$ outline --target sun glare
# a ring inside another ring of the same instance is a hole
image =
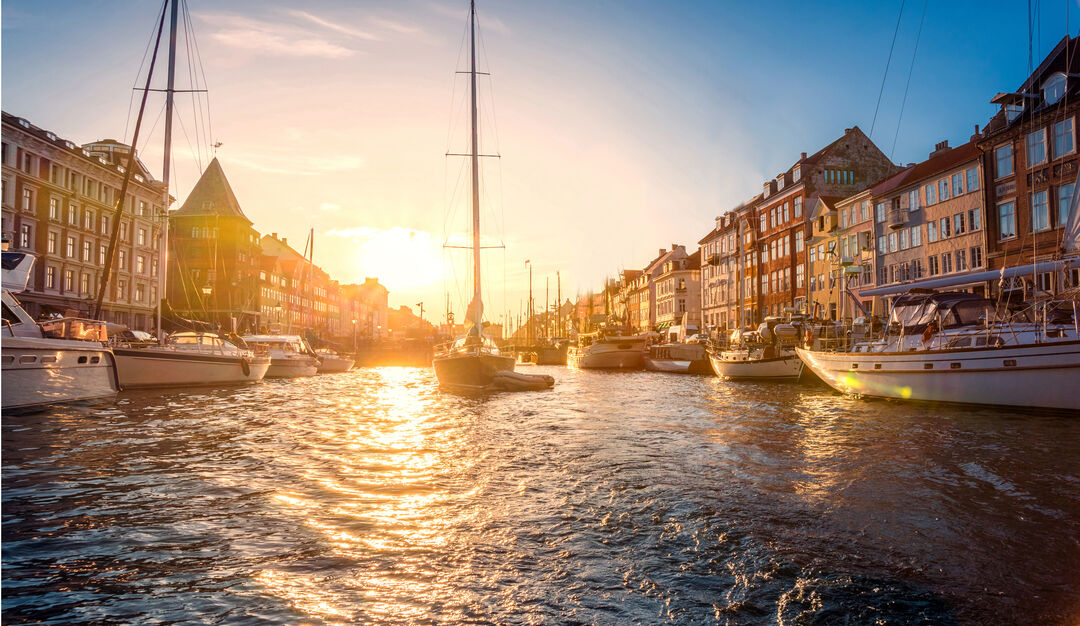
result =
[[[400,227],[395,227],[388,229],[366,228],[350,229],[346,232],[336,233],[354,240],[353,262],[363,276],[377,277],[392,292],[401,292],[440,284],[443,278],[441,247],[432,237],[429,232]]]

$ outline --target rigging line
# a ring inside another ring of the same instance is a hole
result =
[[[928,0],[924,0],[924,3],[910,66],[900,110],[893,142],[890,152],[890,161],[894,157],[896,145],[908,94],[912,75],[923,28]]]
[[[138,148],[136,154],[143,151],[148,143],[153,139],[159,122],[160,122],[165,110],[165,103],[163,102],[157,118],[156,118],[147,135],[141,148]]]
[[[135,93],[139,88],[139,78],[145,65],[146,59],[154,40],[155,30],[151,28],[151,35],[148,40],[140,65],[138,69],[135,82],[133,85],[133,89],[129,98],[129,105],[125,123],[125,128],[123,138],[124,143],[127,143],[128,133],[131,120],[131,111],[133,104]],[[167,5],[163,3],[161,10],[162,14],[166,10]],[[155,19],[155,23],[160,19],[160,15]]]
[[[208,85],[205,74],[205,67],[201,55],[194,29],[191,29],[191,35],[200,74],[202,79],[201,84],[204,89],[208,89]],[[216,151],[216,147],[214,147],[214,137],[212,127],[209,90],[205,91],[206,125],[207,127],[205,135],[208,139],[212,148]],[[183,0],[182,6],[184,9],[187,21],[190,22],[190,14],[189,14],[186,0]],[[201,92],[199,98],[201,103],[204,96]]]
[[[200,141],[200,137],[198,120],[199,112],[196,101],[194,89],[196,88],[195,81],[193,75],[193,62],[190,43],[188,23],[184,19],[184,44],[185,54],[189,84],[193,88],[190,92],[191,102],[193,110],[193,115],[195,142],[195,159],[201,173],[203,169],[202,160],[202,147]],[[183,124],[181,119],[181,126],[183,129]]]
[[[872,137],[874,132],[885,85],[899,30],[902,16],[906,0],[902,0],[900,9],[886,65],[882,80],[871,126],[869,136]]]
[[[182,120],[182,116],[177,112],[176,116],[175,116],[180,126],[185,139],[187,142],[189,150],[197,157],[197,147],[193,147],[185,126]],[[201,160],[199,160],[200,172],[202,171]],[[174,103],[174,109],[180,107],[176,107]]]

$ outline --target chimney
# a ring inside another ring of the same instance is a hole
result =
[[[659,251],[658,256],[663,256],[665,253],[666,255],[667,250],[663,248],[660,248]]]
[[[281,239],[282,244],[287,245],[287,238],[283,237]]]
[[[271,235],[272,238],[276,240],[278,239],[278,233],[274,232],[272,232]]]
[[[976,124],[974,128],[974,133],[969,140],[974,141],[979,140],[980,136],[980,128],[978,124]]]
[[[807,153],[805,152],[801,152],[801,159],[799,160],[805,160],[807,157]]]
[[[939,142],[935,145],[935,149],[929,154],[929,158],[932,158],[936,156],[949,150],[949,143],[947,139],[943,141]]]

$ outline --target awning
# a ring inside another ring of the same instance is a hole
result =
[[[656,328],[658,332],[661,331],[665,330],[672,325],[670,321],[669,322],[665,322],[658,324]]]
[[[1041,273],[1057,271],[1080,266],[1080,257],[1063,260],[1049,261],[1012,267],[1001,270],[993,270],[950,276],[871,289],[860,290],[858,294],[861,297],[890,295],[904,293],[913,289],[937,289],[972,283],[992,281],[996,282],[1002,278],[1029,275],[1035,272]]]

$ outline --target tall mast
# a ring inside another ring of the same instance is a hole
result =
[[[481,297],[480,225],[479,197],[478,146],[478,129],[475,30],[476,23],[475,0],[470,0],[470,45],[471,117],[471,151],[472,173],[472,237],[474,288],[474,306],[482,306]],[[478,326],[482,325],[482,308],[476,312],[477,319],[473,320]]]
[[[161,246],[161,266],[159,270],[159,298],[156,325],[159,344],[165,345],[165,335],[162,329],[162,302],[165,297],[168,251],[168,238],[169,222],[168,218],[172,128],[177,30],[178,16],[178,0],[172,0],[171,4],[169,49],[165,111],[163,171],[163,206]]]

